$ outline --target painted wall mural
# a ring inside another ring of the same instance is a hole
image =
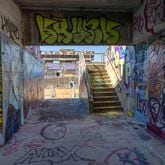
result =
[[[145,2],[144,0],[143,6],[134,13],[133,22],[133,40],[136,41],[142,41],[142,39],[148,39],[146,38],[152,35],[156,35],[160,30],[164,30],[159,28],[156,26],[164,21],[165,21],[165,12],[164,14],[165,5],[164,0],[146,0]]]
[[[159,41],[157,41],[149,47],[147,51],[148,59],[146,62],[147,68],[147,83],[148,93],[149,111],[149,115],[148,128],[150,129],[160,136],[164,138],[165,138],[165,42]]]
[[[36,20],[37,24],[40,34],[41,41],[42,43],[51,44],[56,44],[54,43],[63,44],[72,44],[70,43],[77,44],[99,44],[103,43],[108,44],[116,44],[118,41],[120,37],[119,31],[115,28],[122,25],[120,23],[110,20],[109,20],[105,17],[87,19],[79,17],[75,17],[67,18],[68,17],[60,18],[56,17],[50,18],[45,17],[41,15],[36,15]]]
[[[3,133],[4,142],[10,139],[18,130],[23,123],[28,114],[30,108],[32,109],[36,107],[40,102],[43,97],[43,80],[42,75],[44,68],[42,64],[33,56],[24,49],[19,46],[14,42],[5,36],[6,35],[1,34],[1,63],[0,63],[2,71],[0,73],[1,82],[3,83],[3,89],[1,84],[0,88],[1,96],[3,92],[3,100],[0,96],[1,101],[0,116],[0,122],[1,128],[3,125],[3,130],[0,134]],[[1,120],[3,116],[3,121]],[[3,78],[2,76],[3,73]]]
[[[44,96],[42,95],[44,95],[43,90],[44,92],[44,85],[43,81],[44,81],[43,75],[44,71],[44,65],[33,56],[29,53],[28,52],[24,52],[24,116],[25,118],[29,116],[27,115],[30,114],[32,110],[38,106],[42,100]]]
[[[3,86],[3,130],[5,136],[5,140],[6,140],[10,139],[13,134],[20,128],[22,121],[23,123],[23,118],[21,118],[21,114],[23,113],[23,68],[22,53],[22,49],[11,41],[8,38],[3,35],[1,35],[1,50],[2,60]]]
[[[124,97],[124,106],[128,111],[133,110],[134,115],[137,120],[147,125],[149,129],[155,133],[165,139],[165,42],[160,40],[156,41],[149,45],[145,44],[138,44],[134,46],[127,46],[125,52],[125,60],[123,68],[124,70],[122,79],[123,91],[118,91],[119,95],[122,93],[125,93]],[[111,70],[110,76],[113,80],[113,70]],[[110,63],[106,65],[114,65]]]
[[[145,62],[147,59],[147,50],[148,46],[145,44],[139,44],[135,46],[127,46],[126,51],[125,59],[124,70],[123,83],[125,91],[127,95],[127,100],[126,98],[127,103],[126,107],[130,110],[134,110],[135,118],[140,121],[146,123],[147,121],[148,99],[147,101],[147,83],[146,85],[147,80],[145,72],[146,68]]]
[[[116,73],[119,77],[121,79],[123,75],[123,67],[125,54],[126,46],[111,46],[110,49],[111,47],[110,51],[109,56],[108,55],[109,61],[110,61],[114,68]]]

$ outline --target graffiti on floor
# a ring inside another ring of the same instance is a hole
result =
[[[6,145],[4,149],[3,150],[3,156],[8,156],[18,151],[20,147],[25,139],[23,136],[23,138],[19,138],[19,140],[16,136],[14,137],[13,138],[7,145],[7,147]]]
[[[47,143],[43,140],[36,139],[32,139],[30,142],[24,143],[24,147],[30,149],[34,149],[44,146],[42,145]]]
[[[14,164],[15,165],[22,165],[36,163],[41,163],[45,162],[45,164],[48,163],[51,165],[61,163],[67,161],[71,159],[74,161],[95,161],[88,158],[81,157],[78,153],[78,152],[81,148],[81,146],[75,145],[71,148],[73,149],[68,149],[62,146],[58,147],[50,148],[43,148],[33,149],[29,151],[24,155],[17,160]]]
[[[131,149],[127,148],[121,148],[119,149],[118,149],[114,151],[109,155],[108,156],[105,160],[104,162],[105,164],[109,164],[113,162],[116,162],[116,164],[120,164],[125,165],[125,164],[138,165],[148,165],[150,164],[144,154],[142,153],[136,148]]]
[[[41,133],[41,136],[48,140],[60,140],[64,138],[68,132],[69,130],[66,124],[62,123],[57,123],[53,124],[49,124],[47,125],[42,129],[40,135]]]
[[[2,151],[2,155],[4,156],[8,156],[13,154],[18,151],[22,148],[27,149],[35,149],[41,147],[45,144],[46,144],[46,141],[45,140],[35,139],[31,138],[33,139],[28,140],[25,134],[19,134],[19,136],[14,135],[13,139],[7,143],[3,150]]]
[[[122,148],[118,149],[114,151],[113,151],[106,157],[104,161],[100,162],[89,162],[88,165],[111,165],[109,164],[115,165],[119,165],[117,164],[124,165],[147,165],[151,164],[149,162],[143,153],[140,152],[139,149],[135,148],[129,149],[131,148]]]

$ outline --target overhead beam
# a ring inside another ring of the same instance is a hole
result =
[[[65,10],[69,10],[71,9],[72,11],[77,10],[82,10],[80,9],[89,10],[93,9],[95,10],[100,9],[113,10],[117,11],[121,10],[125,11],[132,10],[135,8],[140,7],[141,3],[141,0],[101,0],[103,1],[97,0],[66,0],[44,0],[14,0],[22,9],[26,9],[45,10],[51,10],[58,9]]]

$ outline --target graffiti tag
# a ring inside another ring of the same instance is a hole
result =
[[[74,145],[72,149],[70,150],[62,146],[58,147],[50,148],[43,148],[33,149],[29,151],[24,155],[17,160],[14,164],[15,165],[21,164],[22,165],[36,163],[40,163],[45,162],[45,164],[48,163],[52,164],[50,165],[61,163],[65,161],[67,161],[71,159],[77,162],[78,161],[93,161],[93,160],[79,156],[77,152],[81,149],[81,147],[77,145]]]
[[[38,29],[39,29],[40,37],[42,43],[51,44],[56,44],[54,43],[61,44],[72,44],[70,43],[77,44],[98,44],[102,43],[109,44],[116,44],[119,40],[120,36],[119,32],[116,29],[114,29],[122,25],[120,23],[109,20],[104,17],[87,19],[86,18],[78,17],[56,18],[58,17],[49,18],[42,16],[38,14],[37,16],[36,14],[36,21]]]
[[[17,43],[20,38],[20,33],[19,28],[14,24],[16,23],[14,23],[8,18],[0,12],[0,26],[1,26],[0,28],[4,33],[5,34],[10,38],[15,41],[16,41]]]

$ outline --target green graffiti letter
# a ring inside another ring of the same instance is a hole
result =
[[[112,45],[117,43],[119,39],[120,36],[118,31],[116,30],[114,30],[114,28],[120,26],[120,23],[119,23],[112,21],[108,20],[104,17],[101,17],[100,20],[101,29],[103,33],[103,42],[105,42],[107,44],[112,44]]]
[[[53,29],[52,31],[52,26],[55,22],[55,20],[47,18],[42,17],[44,16],[38,15],[37,14],[36,19],[37,25],[40,33],[41,41],[42,43],[53,44],[57,41],[57,34]]]
[[[89,36],[90,35],[89,32],[84,30],[83,27],[83,18],[81,18],[73,17],[72,20],[73,29],[72,32],[74,36],[74,39],[73,40],[76,44],[83,43],[85,38]]]
[[[88,34],[85,38],[85,43],[89,44],[93,43],[94,44],[99,44],[102,40],[102,33],[100,29],[96,29],[99,27],[99,20],[94,18],[88,21],[84,19],[83,24],[83,29],[85,29],[85,30]]]
[[[72,33],[71,33],[67,31],[68,27],[67,19],[65,18],[54,18],[55,22],[56,21],[53,26],[54,32],[55,30],[58,36],[58,43],[61,43],[68,44],[72,41],[73,37]]]

